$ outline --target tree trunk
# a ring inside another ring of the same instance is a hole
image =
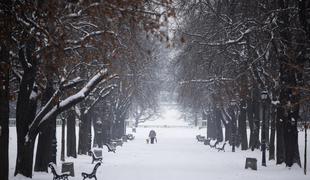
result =
[[[208,114],[207,125],[207,138],[210,139],[214,139],[215,137],[215,125],[214,121],[215,122],[213,117],[214,111],[209,111],[210,113]]]
[[[33,158],[34,140],[29,143],[25,143],[25,135],[27,134],[29,126],[34,119],[36,112],[36,99],[30,99],[30,95],[33,90],[35,90],[33,87],[36,75],[36,61],[32,55],[34,51],[34,42],[30,41],[25,44],[25,48],[23,47],[19,49],[19,60],[20,60],[24,70],[19,91],[18,96],[16,111],[17,149],[17,155],[15,171],[14,175],[20,174],[28,177],[32,177]],[[27,65],[25,59],[26,57],[31,66]]]
[[[262,120],[261,135],[261,139],[262,143],[261,147],[262,151],[262,166],[266,166],[266,142],[267,144],[266,139],[267,139],[266,132],[266,122],[267,114],[266,110],[267,110],[266,104],[266,99],[263,99],[262,106]]]
[[[255,144],[255,131],[254,126],[253,109],[254,109],[253,106],[253,102],[252,98],[248,98],[247,103],[247,114],[249,125],[250,131],[249,148],[251,148],[251,150],[254,150]]]
[[[247,150],[248,148],[247,136],[246,125],[246,102],[247,101],[243,100],[242,99],[240,107],[239,124],[238,129],[241,141],[241,150]]]
[[[283,126],[284,126],[283,122],[285,117],[284,116],[284,109],[282,107],[278,107],[277,110],[276,128],[276,137],[277,141],[276,146],[276,164],[280,164],[284,162],[285,160],[285,148],[284,143]]]
[[[61,161],[65,161],[65,133],[66,121],[64,117],[62,117],[61,120],[62,125],[61,136]]]
[[[37,171],[48,172],[48,165],[51,161],[52,162],[56,163],[56,159],[54,156],[54,151],[55,141],[54,137],[55,137],[56,122],[56,118],[54,115],[47,123],[42,126],[41,131],[39,134],[38,142],[37,146],[36,159],[35,164],[34,171]],[[44,106],[50,99],[53,95],[54,91],[53,87],[52,80],[48,80],[49,83],[48,83],[42,99],[42,105]]]
[[[44,125],[44,127],[42,127],[42,132],[39,133],[39,136],[37,148],[36,158],[34,171],[37,171],[48,172],[48,164],[51,162],[57,163],[56,162],[52,154],[53,154],[54,133],[55,132],[54,127],[54,122],[56,122],[56,118],[55,117],[51,117],[54,119],[49,122],[49,123]]]
[[[275,104],[272,104],[271,111],[271,130],[269,146],[269,160],[275,160],[275,133],[276,125],[277,113],[277,109]]]
[[[308,126],[306,122],[305,123],[304,127],[305,133],[305,139],[304,143],[305,141],[304,154],[304,173],[306,176],[307,168],[307,132]]]
[[[218,142],[222,142],[223,140],[223,134],[222,123],[221,125],[222,119],[221,112],[219,108],[220,107],[216,107],[215,116],[215,124],[216,132],[215,136]]]
[[[75,158],[77,157],[76,146],[76,125],[75,112],[74,114],[73,110],[68,110],[67,113],[68,117],[67,115],[67,156],[70,157],[70,156]]]
[[[235,152],[235,141],[237,128],[236,125],[237,127],[236,115],[235,108],[232,104],[227,110],[228,115],[230,116],[231,121],[232,122],[228,123],[230,127],[230,143],[232,146],[232,152]]]
[[[0,165],[0,175],[1,179],[6,180],[8,180],[9,168],[9,152],[8,154],[9,146],[9,72],[10,68],[9,63],[9,52],[5,45],[6,44],[1,44],[0,51],[0,160],[1,158]]]
[[[251,148],[252,152],[255,149],[259,149],[260,147],[259,135],[260,127],[260,120],[259,116],[260,108],[258,98],[260,95],[259,90],[257,86],[258,85],[254,85],[253,92],[253,107],[256,107],[254,108],[253,109],[253,119],[254,127],[253,132],[254,130],[253,139],[253,144]]]
[[[92,139],[91,132],[91,123],[90,112],[86,113],[88,114],[81,114],[81,119],[79,133],[79,139],[78,150],[78,154],[87,154],[91,149],[91,137]]]
[[[286,153],[286,157],[285,162],[288,167],[290,167],[295,163],[297,163],[301,168],[301,163],[300,159],[298,143],[298,137],[297,122],[298,115],[295,115],[299,112],[294,112],[296,113],[291,113],[290,112],[289,117],[285,123],[284,128],[284,139],[286,140],[285,145]]]
[[[284,110],[286,115],[283,120],[283,124],[282,128],[284,142],[285,152],[285,159],[284,159],[286,166],[291,167],[295,162],[301,167],[298,144],[298,136],[297,125],[299,117],[300,92],[295,89],[296,86],[302,86],[303,79],[302,75],[303,69],[302,63],[306,60],[301,56],[297,55],[296,50],[306,48],[299,42],[296,46],[295,41],[305,41],[297,37],[293,37],[291,31],[287,27],[292,21],[285,11],[280,11],[277,21],[280,31],[279,35],[281,39],[281,47],[284,45],[283,54],[278,56],[278,60],[280,64],[280,105]],[[291,5],[289,1],[278,0],[277,3],[278,7],[282,10],[287,9]]]
[[[93,147],[97,147],[102,148],[103,146],[103,124],[102,119],[99,113],[96,113],[95,117],[93,119],[94,138]]]

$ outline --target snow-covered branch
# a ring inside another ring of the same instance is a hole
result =
[[[61,102],[53,103],[47,103],[49,104],[49,108],[46,107],[41,110],[36,116],[33,122],[30,124],[28,133],[25,137],[25,141],[28,142],[32,141],[35,137],[38,132],[41,125],[52,117],[57,115],[63,111],[75,105],[80,102],[88,96],[96,86],[98,84],[102,81],[102,80],[107,79],[107,69],[103,69],[91,78],[88,82],[80,91],[73,95],[68,97],[62,101]],[[56,95],[54,94],[53,98]]]
[[[255,28],[256,27],[251,27],[249,28],[245,31],[244,32],[240,32],[241,34],[238,38],[234,39],[230,39],[226,41],[222,42],[215,42],[209,43],[199,42],[200,45],[213,46],[226,46],[234,44],[245,44],[241,41],[243,41],[246,35],[252,32]]]
[[[195,79],[186,81],[182,81],[178,83],[181,85],[192,83],[212,83],[216,81],[232,81],[235,79],[229,78],[219,77],[221,78],[217,78],[203,79]]]

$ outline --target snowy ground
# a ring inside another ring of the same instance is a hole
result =
[[[290,180],[294,179],[299,180],[310,179],[309,175],[305,176],[302,169],[298,167],[286,168],[284,165],[276,166],[274,161],[267,161],[267,167],[261,167],[261,153],[258,151],[240,151],[238,148],[236,153],[231,153],[231,148],[227,146],[226,152],[218,152],[216,150],[197,142],[195,138],[196,135],[205,133],[205,129],[201,129],[180,127],[178,123],[178,127],[166,128],[152,128],[157,132],[158,138],[158,144],[146,144],[146,138],[150,128],[138,128],[135,136],[135,140],[127,142],[121,147],[117,147],[116,153],[108,153],[106,148],[103,149],[103,165],[98,169],[97,174],[98,179],[115,180],[189,180],[238,180],[242,179],[261,180]],[[91,172],[94,165],[91,162],[91,157],[84,155],[76,159],[70,158],[66,158],[66,162],[74,162],[75,172],[75,176],[68,179],[82,179],[81,172]],[[16,155],[16,140],[15,127],[10,128],[10,141],[15,143],[10,143],[10,179],[26,179],[21,176],[13,177]],[[254,157],[258,159],[258,171],[244,169],[246,157]],[[50,173],[34,173],[33,180],[52,180],[52,174]],[[300,152],[303,160],[303,133],[300,133]],[[60,156],[60,127],[57,130],[58,140],[58,159]],[[176,112],[171,112],[171,117],[177,117]],[[60,161],[58,161],[58,169],[60,166]]]

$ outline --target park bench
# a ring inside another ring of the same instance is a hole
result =
[[[113,139],[110,141],[112,145],[118,146],[122,146],[123,144],[123,143],[122,139]]]
[[[62,173],[66,172],[70,174],[68,175],[74,177],[74,163],[72,162],[63,162],[62,165],[61,171]]]
[[[257,170],[257,159],[255,158],[247,158],[249,157],[246,158],[245,169],[251,168],[253,170]]]
[[[222,151],[225,152],[225,149],[226,141],[221,148],[217,148],[217,147],[215,148],[219,151],[218,152]]]
[[[212,140],[209,139],[205,139],[204,141],[204,145],[210,145],[210,141]]]
[[[50,168],[53,175],[53,180],[68,180],[68,176],[70,175],[69,172],[59,173],[57,171],[56,165],[52,162],[50,162],[48,166]]]
[[[205,138],[205,136],[197,135],[196,138],[198,142],[204,142]]]
[[[216,147],[219,142],[220,141],[216,141],[212,146],[210,142],[209,146],[212,148],[216,148]]]
[[[97,170],[97,169],[101,164],[101,162],[98,162],[94,167],[93,171],[89,174],[84,172],[81,173],[81,174],[83,178],[83,180],[87,179],[86,178],[90,179],[95,178],[93,179],[97,180],[96,174]]]
[[[108,150],[108,152],[112,152],[115,153],[116,149],[116,148],[117,147],[112,144],[106,143],[103,145],[107,146]]]
[[[97,161],[102,161],[102,151],[100,150],[96,150],[92,151],[90,150],[89,152],[92,157],[92,164]]]
[[[130,140],[134,140],[135,136],[134,138],[133,134],[127,134],[127,139]]]
[[[127,135],[123,135],[121,139],[122,139],[123,142],[127,142],[128,138]]]

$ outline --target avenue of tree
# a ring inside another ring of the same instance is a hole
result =
[[[123,1],[107,0],[103,1],[93,0],[86,1],[70,0],[63,1],[53,0],[0,1],[0,35],[1,39],[0,50],[0,151],[0,177],[4,180],[8,180],[8,172],[9,114],[16,114],[17,146],[17,157],[14,175],[18,174],[32,178],[33,171],[47,171],[48,162],[56,162],[56,119],[62,119],[62,144],[61,160],[65,159],[64,148],[67,143],[67,156],[77,157],[77,154],[87,154],[91,148],[92,140],[91,127],[95,128],[94,141],[94,146],[99,146],[113,138],[121,138],[125,133],[125,119],[134,113],[137,120],[150,116],[155,113],[157,108],[156,101],[158,93],[157,75],[155,70],[158,63],[154,49],[159,45],[154,42],[161,37],[165,39],[167,33],[160,28],[167,23],[167,18],[175,15],[170,0],[162,1],[127,0]],[[76,122],[80,129],[79,134],[79,141],[76,145],[76,134],[75,130]],[[34,143],[37,138],[38,145],[34,155]],[[64,137],[64,131],[67,126],[67,138]]]
[[[196,126],[199,118],[207,121],[207,138],[229,142],[234,153],[239,146],[241,150],[261,150],[264,167],[267,151],[271,160],[275,159],[277,164],[284,164],[290,167],[295,163],[301,166],[298,139],[298,127],[303,125],[306,130],[309,115],[310,67],[310,2],[306,0],[250,0],[189,0],[84,0],[14,0],[0,1],[0,172],[0,177],[4,180],[9,179],[9,117],[13,114],[16,118],[17,146],[17,156],[14,174],[31,178],[34,171],[47,172],[48,162],[56,162],[56,146],[61,144],[61,161],[70,156],[75,158],[79,155],[87,154],[92,146],[100,148],[112,139],[120,138],[126,133],[125,120],[131,118],[135,120],[135,126],[158,113],[158,99],[161,89],[176,88],[179,106],[189,114]],[[164,63],[174,76],[167,81],[161,71],[166,57],[170,50],[175,53],[171,63]],[[56,142],[56,124],[61,121],[62,141]],[[172,31],[169,27],[171,18],[174,18],[174,36],[169,35]],[[78,139],[75,129],[77,125],[79,129]],[[34,145],[36,140],[38,144],[35,152]],[[172,49],[163,49],[164,45]],[[250,131],[248,140],[247,127]]]
[[[236,146],[240,145],[242,150],[262,148],[263,154],[263,165],[266,166],[265,157],[266,150],[269,149],[269,159],[276,159],[277,164],[285,163],[289,168],[295,163],[301,166],[298,142],[298,131],[297,126],[302,125],[307,119],[309,112],[309,72],[310,14],[310,1],[279,0],[273,1],[257,0],[249,1],[245,0],[189,1],[183,0],[178,4],[179,22],[177,32],[183,43],[182,48],[175,58],[174,62],[175,68],[175,76],[178,82],[178,99],[185,111],[189,111],[195,114],[201,114],[202,119],[207,119],[207,137],[221,141],[228,141],[234,152]],[[250,130],[249,141],[247,137],[247,126]],[[223,136],[222,126],[226,128]]]

